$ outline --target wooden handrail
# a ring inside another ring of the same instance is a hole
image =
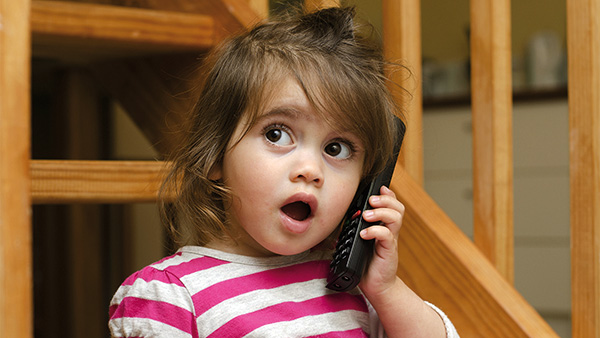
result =
[[[30,210],[30,182],[28,166],[30,154],[30,66],[29,1],[0,1],[0,184],[0,331],[3,337],[33,337],[33,289],[32,234]]]
[[[572,274],[572,338],[594,337],[600,337],[600,24],[597,17],[600,12],[600,0],[572,0],[567,2],[567,24],[569,99],[570,147],[571,270]]]
[[[474,241],[507,280],[513,282],[514,276],[513,193],[512,122],[512,100],[510,30],[510,0],[482,0],[470,2],[471,20],[472,108],[473,134],[473,191]]]

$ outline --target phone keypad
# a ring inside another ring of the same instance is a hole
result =
[[[342,229],[342,233],[340,237],[336,246],[335,256],[334,256],[330,266],[333,269],[340,263],[348,259],[350,253],[352,248],[352,243],[357,230],[357,226],[359,222],[358,217],[352,217],[350,220],[346,221],[344,226]]]

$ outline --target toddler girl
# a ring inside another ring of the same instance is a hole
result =
[[[333,245],[341,221],[361,181],[377,175],[391,156],[395,133],[393,115],[397,110],[386,87],[381,54],[358,33],[352,8],[332,8],[279,21],[268,22],[229,40],[209,57],[205,80],[189,126],[188,141],[174,158],[173,169],[162,190],[175,191],[175,202],[162,202],[161,214],[172,236],[181,247],[176,253],[133,274],[122,284],[111,302],[109,327],[115,337],[366,337],[458,337],[452,325],[440,310],[422,300],[397,277],[397,237],[405,208],[386,187],[368,201],[373,208],[361,216],[368,222],[381,222],[360,233],[364,240],[375,240],[374,255],[358,287],[349,292],[334,292],[325,287]]]

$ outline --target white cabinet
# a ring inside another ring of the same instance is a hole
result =
[[[515,102],[513,117],[515,265],[515,286],[553,327],[561,337],[570,337],[570,268],[569,235],[569,181],[568,106],[566,100],[541,100],[533,102]],[[423,120],[425,188],[430,195],[466,234],[472,237],[473,218],[472,203],[472,147],[471,112],[468,106],[442,108],[438,107],[425,109]]]

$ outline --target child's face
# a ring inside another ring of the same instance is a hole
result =
[[[299,253],[314,247],[326,238],[336,229],[352,199],[360,181],[364,159],[364,150],[359,138],[350,133],[337,131],[316,114],[298,83],[290,78],[276,88],[272,100],[263,105],[257,122],[237,144],[247,122],[240,122],[231,140],[221,168],[216,173],[231,190],[233,197],[228,216],[234,234],[239,238],[237,244],[227,243],[208,243],[216,247],[245,255],[260,256],[276,254],[287,255]]]

